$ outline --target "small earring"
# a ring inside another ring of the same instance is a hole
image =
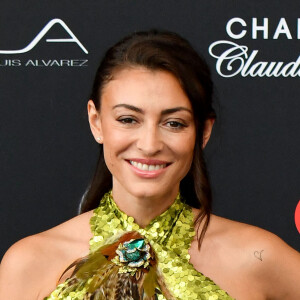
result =
[[[97,137],[96,140],[100,142],[101,142],[102,138],[101,140],[101,137]]]

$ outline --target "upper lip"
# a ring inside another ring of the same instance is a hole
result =
[[[134,158],[130,158],[132,159],[128,159],[128,161],[133,161],[144,164],[151,165],[159,165],[170,164],[170,162],[166,161],[159,160],[155,159],[150,159]]]

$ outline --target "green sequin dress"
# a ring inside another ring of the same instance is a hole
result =
[[[223,300],[234,300],[230,296],[210,279],[194,269],[193,265],[189,263],[190,256],[188,253],[191,243],[195,235],[192,210],[190,206],[182,202],[179,195],[173,204],[163,213],[157,217],[145,228],[141,228],[134,222],[134,218],[128,216],[118,208],[113,200],[110,192],[106,194],[101,201],[99,207],[94,210],[94,214],[90,221],[93,237],[90,241],[90,252],[94,252],[107,243],[114,236],[131,231],[137,231],[149,241],[156,254],[158,262],[158,267],[162,273],[166,284],[169,290],[176,299]],[[61,299],[70,300],[83,300],[90,282],[90,279],[77,291],[73,291],[67,296],[61,296],[60,292],[68,280],[60,285],[44,300],[57,300]],[[165,300],[164,295],[159,295],[158,300]]]

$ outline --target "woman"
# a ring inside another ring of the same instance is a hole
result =
[[[100,157],[95,175],[81,206],[82,214],[48,231],[26,238],[12,246],[3,259],[0,271],[0,299],[107,299],[222,299],[257,300],[270,299],[300,300],[299,278],[300,272],[300,255],[276,236],[259,228],[225,219],[211,214],[211,192],[201,151],[208,142],[215,118],[212,106],[212,84],[208,67],[186,40],[173,33],[150,31],[131,35],[108,50],[97,72],[88,109],[91,130],[100,147]]]

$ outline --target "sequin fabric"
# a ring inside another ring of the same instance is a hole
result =
[[[163,275],[167,286],[172,295],[177,299],[222,300],[234,300],[230,296],[210,279],[194,269],[194,267],[189,262],[190,257],[188,251],[195,234],[192,211],[191,207],[184,203],[179,194],[173,204],[163,213],[151,221],[149,225],[144,228],[139,227],[134,221],[133,217],[128,216],[118,208],[110,192],[105,194],[100,203],[99,207],[94,210],[94,214],[90,221],[93,237],[90,241],[90,252],[94,252],[100,247],[111,242],[114,237],[129,231],[136,231],[143,235],[155,250],[158,262],[158,268]],[[60,290],[64,285],[64,283],[60,284],[54,292],[49,297],[44,299],[51,300],[65,299],[68,300],[82,300],[89,284],[90,280],[86,280],[85,286],[81,286],[80,290],[73,292],[66,298],[59,298]],[[158,300],[167,300],[164,296],[158,294]]]

